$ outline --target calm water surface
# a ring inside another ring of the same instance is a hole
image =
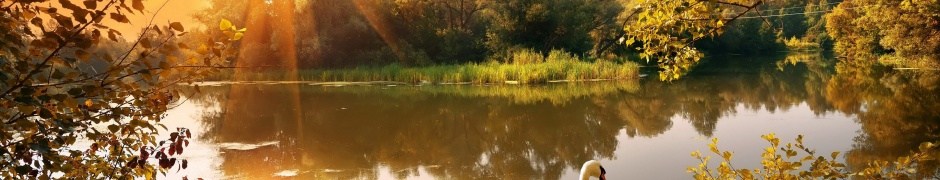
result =
[[[168,127],[190,127],[198,137],[184,155],[190,162],[190,169],[168,175],[172,178],[184,175],[211,179],[576,179],[581,163],[591,159],[599,159],[607,170],[607,179],[690,179],[684,169],[699,162],[688,154],[697,150],[707,152],[710,138],[718,138],[721,150],[735,151],[733,163],[737,167],[758,168],[760,155],[768,143],[759,136],[773,132],[787,143],[802,133],[806,145],[825,155],[832,151],[845,152],[838,158],[852,168],[862,168],[866,161],[895,159],[916,147],[922,141],[935,140],[940,119],[939,79],[936,73],[870,69],[856,70],[819,55],[793,55],[757,58],[741,57],[721,57],[701,65],[689,76],[673,82],[661,82],[654,76],[633,81],[566,83],[524,86],[431,85],[427,86],[317,86],[305,84],[233,84],[201,87],[202,94],[193,95],[170,113],[166,123]]]

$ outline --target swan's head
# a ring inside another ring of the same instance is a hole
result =
[[[594,160],[589,160],[591,161],[588,161],[582,166],[581,171],[581,179],[584,180],[589,179],[589,177],[596,177],[600,179],[601,180],[606,180],[605,176],[606,172],[606,171],[603,167],[598,161]]]

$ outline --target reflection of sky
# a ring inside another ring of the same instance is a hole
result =
[[[760,136],[773,131],[783,144],[791,142],[800,134],[804,135],[804,145],[812,149],[816,149],[817,155],[828,156],[831,151],[849,151],[861,126],[853,121],[854,117],[832,112],[822,117],[816,117],[806,104],[801,104],[786,111],[769,112],[765,110],[753,111],[738,105],[736,115],[719,118],[713,138],[719,138],[719,150],[735,152],[731,163],[737,168],[751,168],[760,167],[760,155],[769,144]],[[686,167],[696,165],[700,162],[688,154],[696,150],[713,157],[711,167],[717,167],[720,157],[708,151],[708,145],[711,139],[700,135],[688,121],[680,116],[674,116],[673,128],[653,138],[629,138],[622,133],[618,137],[619,144],[616,152],[617,160],[601,160],[607,170],[609,179],[690,179],[692,174],[686,173]],[[561,179],[577,179],[578,172],[570,171]],[[807,154],[801,154],[796,157],[801,158]],[[840,162],[845,160],[840,157]]]
[[[223,160],[217,150],[217,146],[203,141],[199,138],[205,131],[205,127],[198,119],[200,115],[205,109],[197,105],[191,101],[187,101],[178,107],[168,111],[167,116],[162,122],[165,126],[171,130],[175,130],[176,127],[184,127],[190,129],[194,137],[190,139],[190,145],[185,149],[184,153],[176,158],[188,159],[188,168],[175,173],[177,169],[174,169],[167,174],[166,178],[159,177],[163,175],[157,175],[159,179],[182,179],[183,176],[187,176],[191,179],[201,178],[206,179],[222,179],[225,175],[218,168]],[[169,137],[170,131],[161,131],[161,136],[158,138],[164,138]],[[219,107],[211,107],[214,109]]]
[[[777,111],[773,113],[763,110],[754,111],[741,105],[736,108],[737,113],[719,119],[713,136],[719,138],[719,149],[735,152],[733,164],[740,168],[750,168],[759,167],[760,155],[769,144],[759,136],[774,131],[783,143],[790,142],[799,134],[805,135],[804,142],[807,147],[816,148],[818,155],[828,156],[829,152],[849,150],[861,126],[854,122],[854,117],[833,112],[817,118],[805,103],[784,111]],[[688,179],[691,175],[685,172],[686,167],[695,165],[699,162],[688,154],[697,150],[709,155],[707,145],[711,140],[701,135],[687,120],[677,115],[672,118],[674,122],[672,128],[661,134],[651,138],[639,137],[629,138],[623,130],[618,137],[618,145],[615,159],[600,159],[608,171],[608,179]],[[167,178],[172,179],[179,178],[184,175],[209,179],[219,179],[227,176],[231,178],[233,172],[220,172],[218,168],[223,160],[217,149],[217,145],[203,143],[196,137],[182,157],[190,160],[190,168],[179,173],[170,173]],[[204,109],[188,101],[180,107],[172,110],[164,122],[169,128],[180,127],[188,127],[198,136],[206,129],[196,120]],[[388,167],[379,164],[377,178],[382,179],[391,179],[395,177]],[[423,166],[419,167],[417,176],[407,179],[432,179]],[[570,169],[562,174],[561,179],[577,179],[578,169]],[[719,162],[717,156],[713,155],[712,162]],[[306,170],[299,170],[302,174]],[[802,154],[797,157],[806,156]]]

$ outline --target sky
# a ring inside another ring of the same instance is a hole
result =
[[[210,2],[206,0],[144,0],[145,14],[138,13],[127,17],[135,24],[130,25],[119,23],[112,21],[106,22],[113,28],[125,33],[125,38],[135,37],[139,33],[139,29],[147,25],[147,22],[153,17],[153,24],[166,25],[170,22],[180,22],[184,25],[185,29],[190,30],[200,28],[204,28],[203,25],[196,24],[191,15],[199,10],[207,8],[211,6]],[[157,10],[163,3],[167,3],[164,8],[158,12]],[[70,0],[79,4],[81,0]],[[127,1],[129,4],[131,1]],[[157,13],[154,17],[154,13]]]
[[[153,23],[156,25],[166,25],[170,22],[181,22],[187,31],[194,29],[204,28],[204,25],[196,24],[192,17],[195,12],[210,7],[211,3],[207,0],[143,0],[145,10],[143,14],[135,11],[136,14],[126,14],[130,20],[132,24],[127,24],[119,23],[109,18],[103,21],[104,24],[123,33],[126,39],[135,39],[141,28],[145,27],[152,17],[154,18]],[[69,0],[74,4],[81,6],[83,0]],[[51,6],[60,6],[57,0],[50,0]],[[166,3],[165,7],[158,12],[157,11],[163,3]],[[126,1],[130,7],[132,1]]]

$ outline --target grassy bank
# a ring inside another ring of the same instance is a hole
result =
[[[524,84],[539,83],[555,80],[623,79],[638,77],[638,64],[631,62],[617,63],[606,61],[587,62],[574,58],[558,58],[554,59],[550,57],[542,60],[506,63],[495,62],[483,63],[474,63],[458,65],[438,65],[423,67],[407,67],[396,64],[377,67],[363,67],[344,69],[299,70],[297,80],[310,81],[393,81],[415,83],[426,81],[432,83],[472,83],[476,84],[493,83],[503,83],[509,81],[513,81]],[[251,81],[281,80],[292,79],[287,77],[288,71],[243,72],[236,73],[228,72],[210,77],[208,80],[228,80]]]

